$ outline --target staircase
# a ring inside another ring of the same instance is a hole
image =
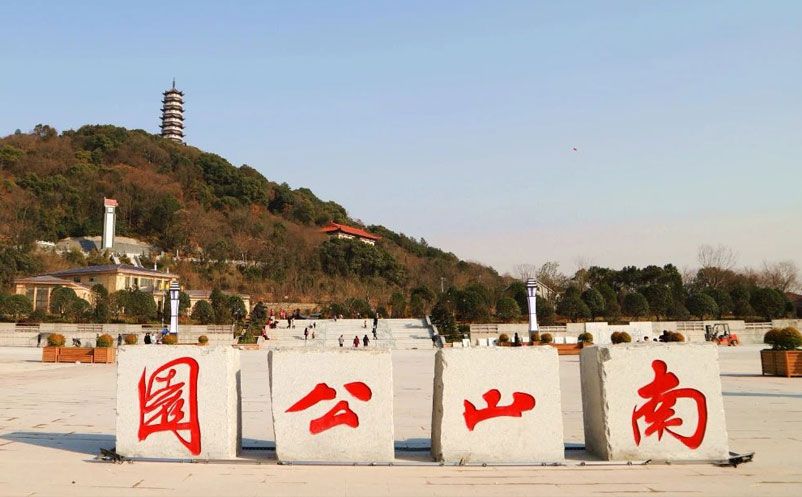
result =
[[[379,319],[377,330],[377,340],[372,337],[372,319],[320,319],[318,320],[297,320],[294,328],[286,329],[286,322],[280,323],[279,328],[270,330],[271,340],[260,342],[263,348],[282,348],[301,347],[321,349],[326,348],[339,348],[338,338],[342,335],[344,340],[343,348],[352,348],[355,335],[360,339],[359,349],[363,348],[362,338],[368,334],[370,349],[431,349],[432,345],[430,328],[423,319]],[[304,340],[303,329],[310,326],[309,340]],[[316,323],[316,328],[311,328],[312,323]],[[312,339],[312,331],[316,333]]]

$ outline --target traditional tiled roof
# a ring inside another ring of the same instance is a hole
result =
[[[15,284],[36,285],[58,285],[68,287],[83,287],[89,290],[88,286],[65,279],[60,278],[47,274],[16,279]]]
[[[101,265],[72,268],[65,270],[49,273],[49,275],[60,277],[63,276],[72,276],[98,274],[119,273],[147,276],[152,276],[172,278],[178,278],[178,275],[163,272],[155,270],[138,267],[128,264],[110,264],[106,265]]]
[[[380,236],[372,234],[364,230],[346,225],[345,225],[332,222],[328,225],[320,230],[325,233],[334,233],[339,232],[358,237],[373,240],[381,240]]]

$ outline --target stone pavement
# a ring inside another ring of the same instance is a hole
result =
[[[722,468],[706,464],[629,466],[605,464],[578,466],[585,453],[569,449],[566,454],[568,466],[555,468],[527,467],[469,467],[429,465],[426,452],[397,452],[398,465],[373,467],[277,465],[270,450],[247,450],[239,461],[225,464],[140,462],[118,465],[93,461],[100,448],[114,447],[115,369],[113,365],[44,364],[39,362],[41,350],[30,348],[0,348],[0,496],[33,495],[141,496],[162,495],[316,495],[339,496],[378,495],[411,495],[416,496],[648,494],[653,493],[711,495],[799,495],[802,491],[802,380],[760,376],[759,345],[720,349],[722,378],[731,449],[737,452],[756,451],[755,461],[735,468]],[[395,437],[398,444],[414,448],[428,445],[432,396],[433,351],[393,351]],[[268,448],[272,443],[266,351],[243,352],[243,442],[246,447]],[[583,443],[578,357],[560,357],[564,430],[567,443]]]

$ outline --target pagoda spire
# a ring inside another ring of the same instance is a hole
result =
[[[183,99],[184,93],[175,87],[175,78],[173,78],[172,84],[172,88],[163,92],[161,126],[161,136],[177,142],[184,143],[184,132]]]

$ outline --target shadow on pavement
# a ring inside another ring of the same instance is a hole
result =
[[[65,450],[73,452],[91,455],[98,455],[100,448],[111,449],[116,445],[115,435],[103,434],[71,433],[37,432],[13,432],[0,435],[0,439],[44,447]]]

